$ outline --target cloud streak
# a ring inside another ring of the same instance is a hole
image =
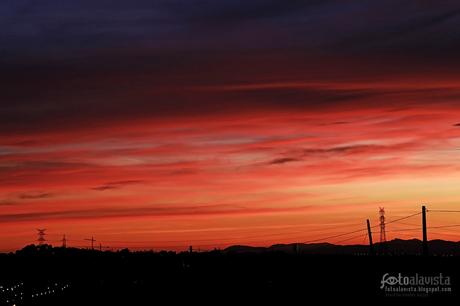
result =
[[[277,214],[299,212],[309,210],[311,207],[293,207],[271,208],[261,208],[239,207],[236,208],[223,204],[211,206],[204,206],[162,207],[144,207],[130,208],[108,209],[75,210],[69,211],[52,211],[36,213],[0,214],[0,222],[17,222],[30,221],[51,220],[84,219],[82,220],[95,219],[102,220],[106,218],[129,218],[152,217],[197,217],[237,215],[250,215]]]
[[[114,189],[118,189],[128,185],[139,184],[144,183],[144,181],[140,180],[127,180],[123,181],[118,181],[110,182],[106,183],[106,184],[91,188],[93,190],[100,191],[104,191]]]
[[[24,200],[29,200],[44,199],[49,198],[53,196],[53,194],[49,193],[25,193],[18,195],[18,198]]]

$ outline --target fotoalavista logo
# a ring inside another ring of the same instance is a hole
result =
[[[399,287],[408,286],[424,286],[435,287],[440,286],[451,287],[451,278],[440,273],[434,276],[430,275],[429,276],[416,273],[412,275],[404,275],[401,273],[394,275],[389,274],[391,273],[385,273],[382,278],[380,289],[384,289],[389,286],[401,286]]]

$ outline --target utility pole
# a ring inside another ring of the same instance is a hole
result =
[[[45,234],[46,229],[35,229],[37,230],[38,238],[37,240],[39,245],[41,246],[41,245],[45,244],[46,240],[45,238],[46,232]]]
[[[422,206],[422,219],[423,237],[423,246],[422,244],[423,249],[422,251],[424,256],[427,256],[428,254],[428,246],[427,235],[426,216],[426,207],[424,206]]]
[[[101,253],[102,251],[102,245],[103,244],[99,243],[99,249]]]
[[[191,246],[189,246],[189,251],[191,255],[193,252],[193,247]]]
[[[299,243],[295,243],[294,246],[294,252],[296,255],[300,253],[300,250]]]
[[[91,239],[85,239],[83,240],[91,241],[91,249],[94,250],[94,242],[97,241],[93,238],[95,237],[91,237]]]
[[[369,255],[372,256],[374,255],[373,243],[372,236],[371,228],[370,224],[370,220],[368,218],[367,220],[367,226],[369,241]]]
[[[62,247],[65,248],[66,248],[67,244],[66,246],[67,238],[66,240],[66,236],[64,233],[62,241]]]

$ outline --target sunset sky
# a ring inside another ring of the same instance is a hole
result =
[[[235,244],[270,245],[277,243],[305,242],[363,228],[367,217],[376,226],[379,207],[385,207],[388,221],[419,212],[423,203],[430,209],[460,209],[460,6],[458,1],[411,0],[366,1],[184,0],[89,1],[16,0],[0,2],[0,225],[0,251],[11,251],[36,241],[36,228],[46,228],[49,241],[56,246],[65,233],[70,246],[87,246],[91,235],[104,246],[182,250],[191,245],[204,249]],[[397,231],[420,226],[419,216],[402,224],[388,225],[388,239],[421,237],[420,231]],[[429,226],[460,224],[460,214],[428,214]],[[432,229],[428,237],[460,241],[460,228]],[[366,236],[351,239],[343,243],[366,243]],[[338,244],[343,238],[326,240]]]

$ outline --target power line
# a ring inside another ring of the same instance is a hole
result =
[[[447,228],[460,227],[460,224],[455,224],[453,225],[435,226],[430,226],[426,228],[428,229],[434,229]],[[400,229],[390,230],[390,232],[398,232],[409,231],[420,230],[423,228],[421,227],[418,227],[414,228],[406,228]]]
[[[387,232],[400,232],[409,231],[413,231],[417,230],[418,231],[422,229],[422,227],[419,227],[415,228],[405,228],[401,229],[387,230]]]
[[[427,212],[433,212],[448,213],[460,213],[460,210],[433,210],[429,209],[431,210],[427,210]]]
[[[366,231],[366,229],[360,229],[362,230],[357,230],[345,233],[335,235],[321,238],[319,239],[311,240],[303,242],[304,244],[322,241],[326,241],[326,240],[340,237],[349,235],[355,233]],[[403,217],[393,220],[384,223],[386,224],[390,224],[398,222],[421,214],[421,212],[419,212]],[[380,227],[381,226],[379,223],[378,225],[372,226],[372,228]],[[346,240],[350,240],[354,237],[345,239]]]
[[[398,222],[398,224],[403,225],[417,227],[415,226],[419,226],[419,224],[409,223],[402,222]]]
[[[293,235],[297,236],[302,234],[307,231],[290,231],[292,232],[278,233],[261,234],[259,235],[245,236],[222,239],[198,239],[186,240],[188,239],[180,240],[157,241],[151,240],[139,240],[135,241],[113,240],[104,240],[104,242],[117,244],[117,243],[130,245],[131,244],[149,244],[170,243],[184,243],[184,247],[185,245],[191,242],[195,245],[203,245],[201,244],[195,244],[195,242],[207,242],[216,241],[221,243],[228,242],[233,242],[239,239],[245,239],[243,240],[276,236],[289,235]],[[68,239],[67,241],[71,241],[80,242],[80,240],[72,240]],[[293,239],[293,237],[280,238],[283,239]],[[84,239],[90,241],[92,239]],[[211,244],[204,244],[207,245],[213,245]]]
[[[185,248],[191,243],[198,241],[212,241],[214,240],[221,243],[197,244],[193,244],[198,247],[226,245],[225,240],[231,243],[239,239],[248,239],[268,237],[274,236],[302,234],[306,231],[290,231],[292,232],[280,233],[272,233],[224,239],[200,239],[173,241],[114,241],[108,240],[103,242],[126,244],[123,246],[115,246],[111,248],[115,249],[128,248],[134,249],[173,248]],[[324,237],[303,242],[304,243],[312,243],[351,235],[357,233],[366,232],[366,228],[363,228],[347,232]],[[385,224],[392,224],[421,214],[421,211],[410,215],[385,222]],[[362,237],[365,239],[369,234],[365,234],[357,235],[337,241],[336,243],[340,243]],[[422,229],[419,227],[415,227],[413,228],[408,228],[389,230],[391,232],[415,231]],[[460,227],[460,224],[456,224],[452,225],[427,227],[431,229],[441,228]],[[144,243],[153,244],[153,246],[126,246],[132,243]],[[430,210],[430,212],[460,212],[460,211],[446,210]],[[92,236],[91,239],[83,239],[91,242],[91,249],[94,249],[94,244],[95,240]],[[64,238],[63,240],[59,240],[61,243],[65,239],[66,242],[71,241],[80,242],[80,240],[71,240]],[[348,226],[336,226],[333,228],[328,229],[335,229],[345,228]],[[165,244],[173,243],[176,242],[184,243],[182,244],[170,245],[166,246]],[[409,224],[401,222],[401,224],[408,225],[416,225],[414,224]],[[286,237],[286,239],[296,239],[293,237]],[[381,225],[375,225],[371,228],[379,227]],[[164,245],[154,245],[160,243]]]
[[[460,224],[455,224],[453,225],[438,226],[428,227],[430,229],[448,228],[455,227],[460,227]]]
[[[393,220],[390,221],[385,223],[385,224],[389,224],[399,222],[399,221],[407,219],[421,214],[421,212],[417,212],[419,213],[415,213],[411,215],[397,219]]]
[[[296,234],[301,234],[306,232],[304,231],[297,231],[293,232],[279,233],[264,234],[248,236],[220,239],[216,238],[217,239],[196,239],[186,240],[188,239],[180,240],[170,240],[165,242],[186,242],[215,241],[221,242],[222,241],[228,241],[240,239],[246,239],[259,238],[275,236],[289,235]],[[105,242],[110,243],[162,243],[162,241],[145,240],[133,241],[111,240],[104,240]]]
[[[348,241],[355,239],[361,238],[363,237],[367,237],[367,233],[363,235],[354,236],[346,239],[340,240],[335,242],[335,244],[337,244]]]
[[[403,217],[393,220],[387,221],[386,220],[385,225],[389,224],[396,223],[403,220],[408,219],[410,218],[421,214],[421,212],[417,212],[419,213],[416,213]],[[378,224],[373,226],[370,228],[375,228],[380,227],[380,224]]]
[[[222,239],[215,239],[213,240],[221,242],[226,241],[231,242],[237,239],[247,239],[260,238],[274,236],[285,235],[300,234],[305,231],[294,231],[296,232],[280,233],[264,234],[258,235],[254,235],[246,237]],[[302,243],[311,243],[346,236],[352,234],[366,231],[366,229],[361,229],[343,233],[329,236],[318,239],[310,240]],[[111,243],[121,243],[125,244],[138,243],[149,243],[156,244],[160,242],[156,241],[116,241],[108,240],[104,242]],[[407,219],[420,214],[421,213],[417,213],[407,216],[384,223],[389,224],[401,221],[402,220]],[[165,243],[172,242],[184,242],[185,245],[180,245],[168,246],[169,247],[184,247],[188,246],[185,243],[190,242],[187,240],[178,240],[174,241],[165,241]],[[94,239],[93,237],[90,239],[83,239],[91,242],[91,248],[94,249]],[[210,241],[214,239],[202,239],[198,240],[194,239],[193,241]],[[212,246],[217,244],[200,244],[197,246]],[[127,248],[150,248],[148,247],[144,247],[130,246]],[[81,240],[74,240],[66,239],[66,241],[71,241],[78,242]],[[354,237],[344,239],[345,241],[350,240]],[[380,226],[378,225],[371,227],[374,228]],[[224,243],[217,243],[219,245],[226,244]],[[344,226],[338,226],[334,228],[339,228]],[[117,248],[124,248],[121,245],[120,247],[114,247]],[[291,239],[290,237],[286,237],[286,239]],[[162,246],[154,246],[157,248]],[[361,237],[362,235],[358,236]],[[62,240],[59,241],[62,242]]]
[[[362,244],[364,244],[369,237],[368,233],[366,231],[366,233],[362,241]]]
[[[361,232],[366,230],[357,230],[355,231],[349,232],[317,239],[304,242],[302,243],[309,243],[328,240],[326,239],[331,239],[348,235],[355,233]],[[389,230],[389,232],[395,232],[414,231],[418,231],[422,229],[420,226],[416,228],[407,228],[401,229]],[[363,235],[358,235],[337,241],[336,243],[340,243],[359,238],[363,237],[367,237],[367,233]],[[430,229],[443,228],[456,227],[460,227],[460,224],[453,225],[439,226],[427,227]],[[184,245],[157,246],[155,248],[169,247],[178,248],[183,247],[181,248],[185,248],[188,246],[184,244]],[[132,246],[127,248],[140,249],[147,249],[150,247],[142,246]],[[215,244],[200,244],[196,247],[215,246]],[[123,248],[125,247],[119,246],[113,248]],[[397,220],[392,221],[396,222]]]
[[[244,240],[256,238],[260,238],[276,236],[291,235],[299,234],[299,235],[307,232],[307,230],[297,230],[299,231],[294,231],[279,233],[273,233],[254,235],[249,236],[231,237],[223,239],[222,238],[210,239],[196,239],[186,240],[188,239],[178,240],[159,241],[147,240],[126,241],[120,240],[104,240],[104,242],[111,243],[120,243],[124,244],[124,243],[128,244],[135,243],[179,243],[198,242],[202,241],[206,242],[211,241],[215,241],[219,242],[226,241],[231,241],[239,239],[244,239]],[[330,227],[326,230],[334,229],[340,227],[357,226],[361,224],[351,224],[346,226],[340,226]],[[80,241],[78,240],[68,240],[67,241]],[[290,239],[288,236],[286,239]],[[325,229],[320,229],[323,230]]]
[[[89,238],[85,238],[84,240],[91,241],[91,249],[94,250],[94,242],[97,241],[93,238],[95,237],[91,237],[89,240]]]
[[[335,235],[318,239],[312,240],[310,240],[302,243],[308,244],[309,243],[321,241],[325,241],[326,240],[335,238],[349,235],[355,233],[366,231],[366,229],[360,229],[362,230],[357,230],[346,233]]]

